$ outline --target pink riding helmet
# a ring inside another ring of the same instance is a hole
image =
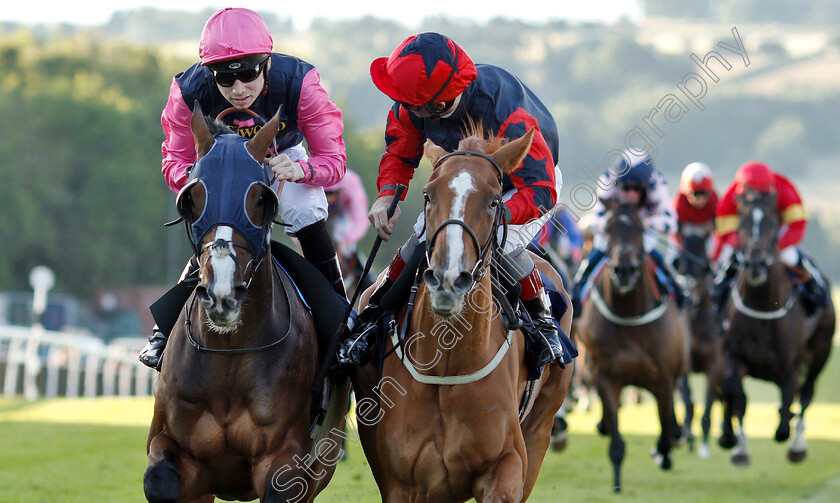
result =
[[[199,47],[199,54],[202,65],[207,65],[215,62],[260,54],[271,54],[273,47],[273,39],[263,19],[254,11],[243,8],[226,8],[215,13],[208,19],[202,32]]]

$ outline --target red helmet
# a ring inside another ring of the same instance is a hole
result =
[[[697,191],[713,192],[714,184],[713,173],[708,165],[700,162],[694,162],[687,165],[681,174],[680,187],[680,191],[684,196]]]
[[[436,102],[447,102],[458,96],[477,76],[475,65],[459,45],[447,37],[436,33],[423,33],[408,38],[394,50],[388,58],[379,58],[373,61],[370,68],[372,80],[378,89],[395,101],[415,106],[423,106]]]
[[[735,175],[736,189],[736,193],[743,193],[747,188],[753,191],[762,193],[769,192],[775,189],[775,175],[765,164],[754,161],[751,161],[741,166]]]
[[[254,11],[243,8],[226,8],[215,13],[208,19],[202,32],[199,47],[199,54],[202,66],[217,62],[238,59],[244,59],[249,56],[271,54],[273,47],[273,39],[263,19]]]

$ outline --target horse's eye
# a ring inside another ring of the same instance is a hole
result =
[[[490,208],[493,209],[497,208],[499,204],[499,199],[494,198],[490,203]]]

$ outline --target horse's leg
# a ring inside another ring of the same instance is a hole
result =
[[[165,433],[159,432],[150,439],[148,450],[148,467],[143,478],[143,485],[146,498],[150,503],[174,503],[180,500],[190,501],[202,496],[207,493],[198,489],[199,470],[197,465],[191,460],[181,454],[180,447]]]
[[[706,459],[710,458],[709,437],[711,422],[711,411],[715,401],[718,397],[717,387],[719,382],[719,365],[713,364],[711,368],[707,368],[706,372],[706,392],[704,413],[701,420],[702,436],[702,440],[698,454],[701,459]]]
[[[595,380],[599,395],[602,403],[603,413],[602,419],[600,424],[604,431],[609,433],[611,438],[608,452],[613,468],[613,490],[617,493],[621,492],[621,476],[620,472],[625,452],[625,444],[618,430],[618,417],[619,395],[621,390],[620,386],[610,381],[605,377],[598,375]]]
[[[833,335],[834,322],[832,316],[832,322],[826,331],[822,326],[817,329],[809,342],[810,363],[805,379],[799,391],[800,411],[796,425],[794,437],[788,449],[788,460],[795,463],[803,461],[807,456],[807,443],[805,437],[805,430],[804,415],[812,400],[815,387],[815,381],[827,361],[831,348],[831,343]]]
[[[661,430],[655,451],[653,454],[654,460],[663,470],[667,470],[672,467],[671,450],[673,443],[674,435],[677,430],[677,422],[675,418],[674,405],[674,393],[673,386],[667,379],[654,393],[657,401]]]
[[[542,387],[531,411],[521,426],[527,454],[527,469],[524,490],[523,502],[528,498],[539,474],[550,440],[551,431],[557,409],[562,407],[574,370],[573,363],[562,369],[557,365],[550,365],[544,370],[550,373]]]
[[[685,407],[685,415],[682,434],[688,442],[690,452],[694,452],[694,437],[692,432],[692,428],[694,411],[694,405],[691,396],[691,390],[689,385],[688,374],[685,374],[678,379],[678,384],[680,395]]]
[[[796,369],[791,369],[785,372],[779,383],[781,394],[781,405],[779,409],[780,418],[780,422],[774,437],[776,442],[783,442],[789,439],[790,435],[790,422],[792,418],[791,408],[797,391],[798,384],[797,379],[798,379]]]
[[[327,460],[332,461],[332,467],[339,461],[340,442],[329,440],[333,443],[332,450],[322,453],[318,450],[316,460],[310,465],[309,454],[305,452],[302,446],[296,445],[288,446],[279,452],[264,458],[254,465],[252,472],[252,483],[260,498],[261,503],[276,503],[309,502],[317,492],[318,487],[331,477],[332,472],[323,466]],[[292,432],[287,435],[292,438],[300,438]]]
[[[731,435],[731,418],[733,414],[738,419],[738,431],[735,437],[734,451],[731,457],[731,462],[737,466],[744,467],[750,465],[750,456],[748,446],[748,440],[744,430],[744,424],[743,419],[745,414],[747,399],[742,386],[742,380],[746,370],[743,365],[737,366],[733,364],[729,369],[724,379],[723,387],[726,398],[726,403],[729,410],[729,426]],[[724,446],[722,442],[720,446]]]
[[[722,396],[724,413],[722,429],[722,434],[719,440],[719,445],[725,449],[732,449],[737,443],[732,424],[732,418],[736,404],[745,401],[741,381],[744,370],[730,358],[727,358],[722,386],[723,392]]]
[[[520,446],[523,452],[512,450],[502,455],[491,469],[477,478],[473,486],[473,493],[477,503],[496,503],[519,502],[524,501],[524,477],[526,469],[524,465],[524,446]]]

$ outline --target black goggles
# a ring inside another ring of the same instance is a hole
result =
[[[235,71],[219,71],[211,69],[211,74],[215,82],[222,87],[232,87],[238,79],[241,83],[248,83],[253,81],[258,78],[260,74],[264,71],[268,61],[268,56],[265,59],[253,66]]]
[[[640,184],[628,183],[623,183],[625,184],[621,184],[621,190],[628,192],[630,191],[641,192],[644,190],[644,186]]]
[[[707,196],[709,195],[709,191],[705,190],[695,190],[697,191],[693,191],[692,194],[695,197],[700,197]]]

